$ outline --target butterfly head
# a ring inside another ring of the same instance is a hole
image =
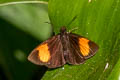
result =
[[[61,33],[63,34],[66,33],[66,29],[63,25],[63,27],[61,27],[60,32]]]

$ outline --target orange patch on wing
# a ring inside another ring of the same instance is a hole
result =
[[[80,50],[83,56],[88,56],[90,51],[89,43],[88,45],[89,40],[84,38],[79,38],[79,44]]]
[[[50,52],[49,52],[47,43],[45,44],[43,44],[39,46],[36,48],[39,52],[38,54],[40,61],[44,62],[48,62],[50,58]]]

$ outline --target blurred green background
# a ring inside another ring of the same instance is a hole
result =
[[[47,3],[48,0],[40,1],[36,0],[32,1],[32,0],[26,2],[25,0],[13,0],[13,1],[7,0],[1,0],[0,3],[0,80],[120,80],[120,5],[120,0],[65,0],[51,0]],[[99,50],[94,57],[93,57],[89,59],[83,64],[76,66],[66,64],[65,66],[60,68],[54,69],[47,69],[46,67],[42,66],[38,66],[33,64],[27,60],[27,57],[32,50],[39,44],[53,35],[53,29],[56,35],[58,33],[61,26],[67,26],[65,27],[69,30],[76,28],[77,26],[78,28],[77,30],[72,33],[75,33],[84,36],[95,42],[99,45],[100,49]],[[76,16],[78,17],[69,25],[70,21]],[[14,2],[14,1],[19,1],[18,3]]]
[[[43,41],[45,40],[52,35],[52,29],[51,25],[46,22],[50,22],[48,16],[48,5],[46,4],[19,4],[17,5],[13,5],[1,6],[0,9],[0,80],[40,80],[46,70],[46,68],[45,67],[37,66],[33,64],[27,60],[27,57],[32,50]]]

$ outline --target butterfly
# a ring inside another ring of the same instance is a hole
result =
[[[61,32],[56,35],[43,42],[39,45],[32,51],[28,57],[28,60],[35,64],[39,65],[43,65],[49,68],[55,68],[60,67],[67,63],[70,64],[74,65],[78,65],[84,63],[86,60],[94,55],[95,55],[96,51],[99,49],[98,45],[90,40],[89,40],[86,38],[82,36],[69,32],[68,33],[65,27],[61,27],[60,31]]]

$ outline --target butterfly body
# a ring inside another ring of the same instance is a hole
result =
[[[93,42],[89,40],[88,39],[76,34],[70,33],[72,32],[67,32],[65,27],[62,27],[59,34],[56,35],[47,40],[42,43],[32,51],[28,57],[28,60],[36,64],[40,65],[44,65],[49,68],[53,68],[60,67],[67,63],[71,64],[76,65],[84,63],[84,61],[94,55],[98,49],[98,46]]]

